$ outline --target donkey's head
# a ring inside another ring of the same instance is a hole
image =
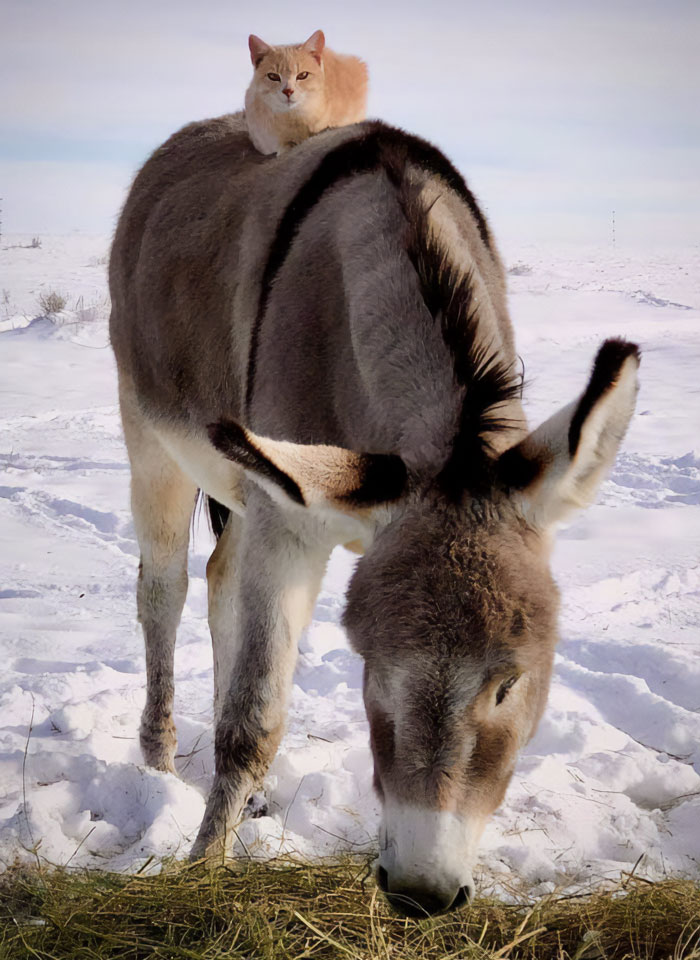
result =
[[[359,563],[349,591],[345,622],[352,644],[365,660],[364,690],[375,769],[375,785],[383,805],[378,880],[394,906],[406,913],[429,914],[463,903],[473,891],[472,866],[484,824],[502,800],[520,750],[535,731],[546,701],[557,634],[557,591],[548,569],[551,532],[570,510],[588,504],[612,462],[632,414],[637,386],[638,351],[632,344],[608,340],[599,353],[588,388],[580,398],[489,465],[489,481],[477,494],[444,492],[438,482],[416,492]]]
[[[378,878],[390,901],[405,912],[430,913],[463,901],[473,890],[471,867],[485,822],[501,802],[520,749],[533,734],[545,704],[556,637],[557,591],[548,569],[546,548],[539,535],[529,528],[507,499],[450,504],[432,489],[417,497],[399,518],[379,535],[370,553],[359,564],[350,589],[345,620],[353,644],[365,659],[364,694],[375,766],[374,783],[383,805]]]

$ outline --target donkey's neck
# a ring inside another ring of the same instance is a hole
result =
[[[498,298],[492,298],[490,290],[501,286],[484,280],[484,269],[497,273],[501,266],[485,248],[478,235],[466,236],[454,216],[464,214],[453,202],[443,203],[439,193],[408,204],[382,177],[371,185],[355,186],[358,195],[340,205],[337,214],[348,326],[351,332],[355,362],[368,417],[390,452],[399,454],[411,471],[430,475],[441,469],[452,455],[455,438],[464,427],[464,405],[479,404],[484,391],[470,391],[468,369],[475,373],[482,365],[500,368],[507,379],[516,364],[511,340],[502,337]],[[525,423],[519,399],[510,396],[496,410],[497,416],[513,423],[513,430],[501,428],[489,439],[495,448],[516,442]],[[418,260],[411,246],[410,235],[417,236]],[[435,185],[428,181],[426,193]]]
[[[364,396],[362,398],[377,433],[392,452],[398,453],[410,469],[421,472],[440,467],[448,457],[461,406],[461,394],[455,387],[450,353],[423,299],[415,269],[404,251],[396,250],[390,232],[384,233],[379,224],[368,220],[359,226],[356,240],[365,255],[343,261],[349,326],[355,350],[354,355]]]
[[[407,253],[396,240],[405,232],[405,217],[394,188],[382,174],[375,173],[346,180],[307,214],[273,284],[261,326],[250,424],[257,433],[308,443],[323,443],[355,450],[399,454],[410,469],[421,472],[439,469],[447,458],[458,421],[461,395],[454,385],[451,354],[422,297],[418,275]]]

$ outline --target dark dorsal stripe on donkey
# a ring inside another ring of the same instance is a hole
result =
[[[548,567],[553,534],[559,521],[592,501],[633,415],[639,358],[636,346],[610,339],[601,348],[583,394],[531,432],[526,426],[503,267],[476,201],[453,166],[431,145],[376,122],[321,133],[278,157],[263,158],[252,148],[242,115],[187,126],[156,151],[137,176],[119,221],[110,261],[111,336],[119,373],[120,403],[132,474],[132,507],[141,556],[137,603],[146,645],[147,693],[140,734],[144,759],[156,769],[174,772],[173,663],[176,630],[186,593],[189,528],[197,487],[210,497],[219,536],[207,568],[210,625],[214,652],[215,777],[192,856],[223,856],[250,795],[260,787],[281,740],[300,633],[308,622],[330,552],[339,543],[363,551],[349,586],[344,622],[351,645],[364,660],[363,696],[369,722],[375,787],[382,806],[377,881],[398,911],[424,916],[457,906],[473,894],[472,869],[484,824],[502,800],[520,750],[534,732],[545,706],[557,637],[558,594]]]

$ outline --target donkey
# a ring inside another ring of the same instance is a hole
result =
[[[552,531],[570,510],[588,504],[613,461],[634,409],[639,353],[635,344],[608,339],[597,355],[589,383],[580,397],[531,433],[526,425],[502,265],[485,219],[459,172],[428,142],[375,121],[325,132],[279,157],[263,157],[253,149],[240,113],[187,126],[154,152],[136,178],[117,227],[110,261],[111,337],[118,368],[121,413],[132,472],[132,507],[141,556],[136,600],[146,645],[147,695],[139,739],[147,765],[174,772],[173,659],[176,630],[185,598],[190,520],[198,489],[208,495],[218,540],[207,567],[210,624],[214,655],[215,777],[192,857],[220,855],[252,792],[259,787],[281,740],[300,633],[308,622],[331,548],[345,543],[362,552],[349,588],[344,622],[352,645],[364,660],[364,692],[374,764],[374,784],[383,808],[377,880],[396,909],[429,915],[458,905],[473,894],[472,864],[485,822],[502,800],[520,749],[535,731],[546,701],[557,634],[557,591],[548,569]]]

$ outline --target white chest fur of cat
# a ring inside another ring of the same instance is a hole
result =
[[[249,48],[255,73],[245,96],[246,119],[250,137],[255,147],[264,154],[277,153],[324,129],[359,122],[365,118],[368,78],[366,65],[357,57],[338,54],[326,48],[324,34],[320,29],[301,45],[270,46],[255,35],[249,36]]]

